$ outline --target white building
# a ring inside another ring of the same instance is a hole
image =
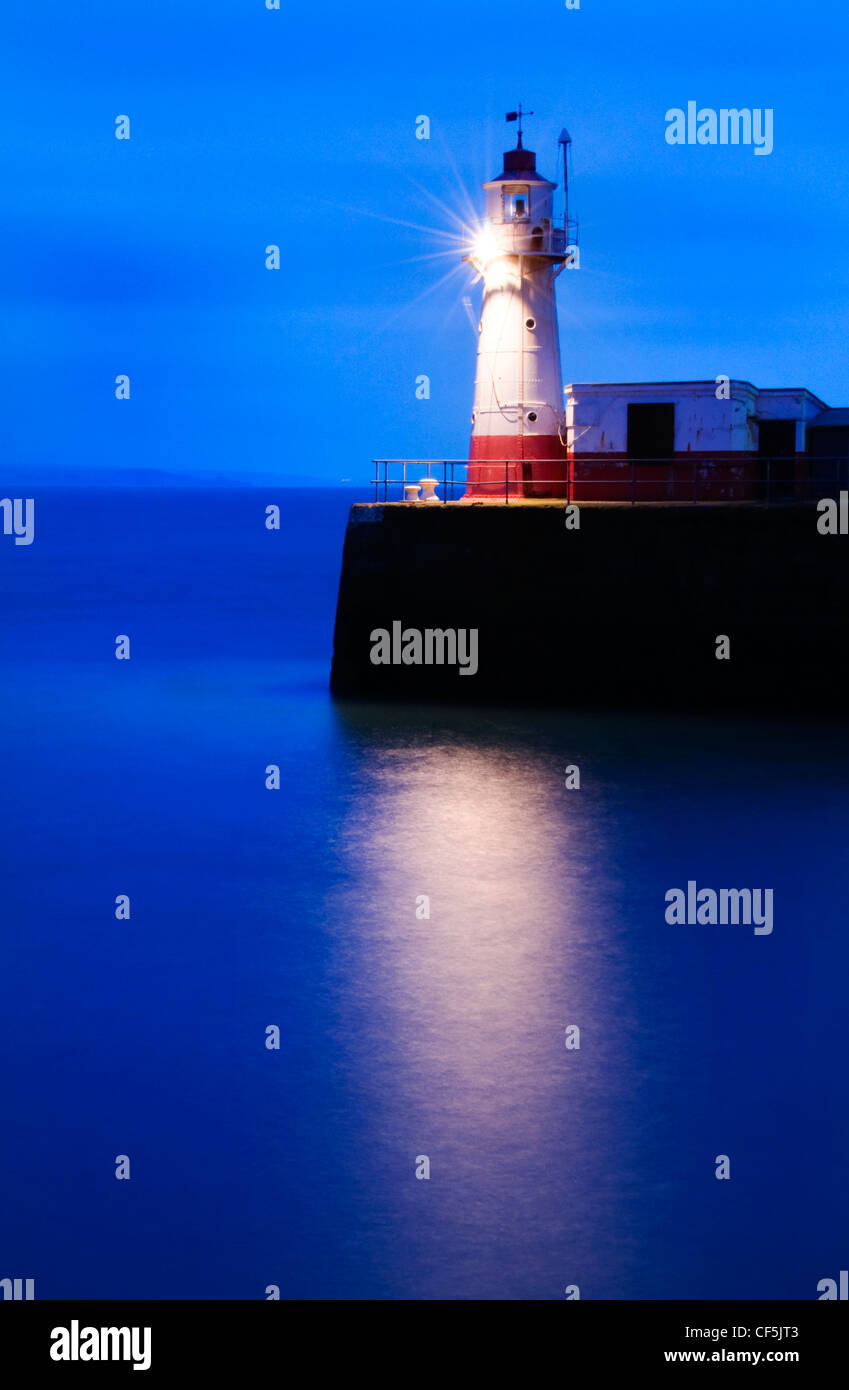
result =
[[[788,490],[797,490],[808,477],[809,431],[814,421],[822,428],[828,413],[825,403],[805,388],[758,388],[744,380],[722,378],[704,381],[632,383],[570,383],[565,389],[565,415],[571,477],[579,497],[613,500],[683,498],[695,494],[706,500],[744,500]]]

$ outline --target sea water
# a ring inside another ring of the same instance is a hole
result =
[[[0,1276],[33,1278],[39,1298],[281,1299],[562,1299],[568,1287],[587,1299],[808,1298],[849,1259],[846,976],[849,881],[849,740],[837,724],[661,715],[333,703],[328,693],[335,597],[350,493],[213,490],[35,490],[35,540],[25,548],[0,535],[2,792]],[[739,925],[668,924],[666,893],[691,883],[773,890],[773,930],[766,936]],[[281,505],[281,529],[266,529],[267,504]],[[129,638],[130,660],[116,660],[117,637]]]

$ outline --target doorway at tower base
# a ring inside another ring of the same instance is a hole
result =
[[[473,436],[471,440],[466,488],[462,499],[497,498],[568,498],[568,468],[566,450],[558,436],[511,436]]]

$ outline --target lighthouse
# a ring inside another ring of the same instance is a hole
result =
[[[504,153],[503,170],[483,186],[486,196],[485,218],[466,257],[483,282],[466,497],[562,496],[566,493],[567,456],[555,284],[570,254],[568,203],[562,221],[554,222],[553,195],[557,185],[537,172],[535,152],[523,148],[521,106],[506,119],[519,119],[517,148]],[[569,135],[563,130],[564,190],[567,194],[566,156]]]

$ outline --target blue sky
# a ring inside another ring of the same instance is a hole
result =
[[[576,12],[553,0],[529,7],[492,0],[299,5],[268,12],[264,0],[61,4],[50,0],[4,16],[0,156],[6,208],[0,229],[4,462],[17,476],[44,468],[151,468],[235,478],[264,474],[366,479],[373,456],[462,456],[467,449],[476,346],[462,298],[480,299],[464,266],[439,285],[453,258],[427,259],[492,175],[515,132],[502,118],[520,99],[536,112],[525,128],[542,173],[557,177],[557,135],[565,123],[574,137],[572,208],[580,217],[582,267],[557,283],[565,380],[692,379],[727,373],[763,386],[806,385],[834,405],[848,404],[849,180],[847,165],[849,16],[840,0],[675,3],[584,0]],[[694,98],[700,106],[773,107],[776,149],[760,158],[750,148],[672,147],[665,142],[665,112]],[[114,377],[124,371],[131,377],[131,401],[114,400]],[[264,247],[281,245],[282,270],[265,270]],[[113,137],[118,114],[131,116],[131,141]],[[418,114],[431,117],[431,141],[414,139]],[[431,377],[431,399],[415,399],[415,377]]]

